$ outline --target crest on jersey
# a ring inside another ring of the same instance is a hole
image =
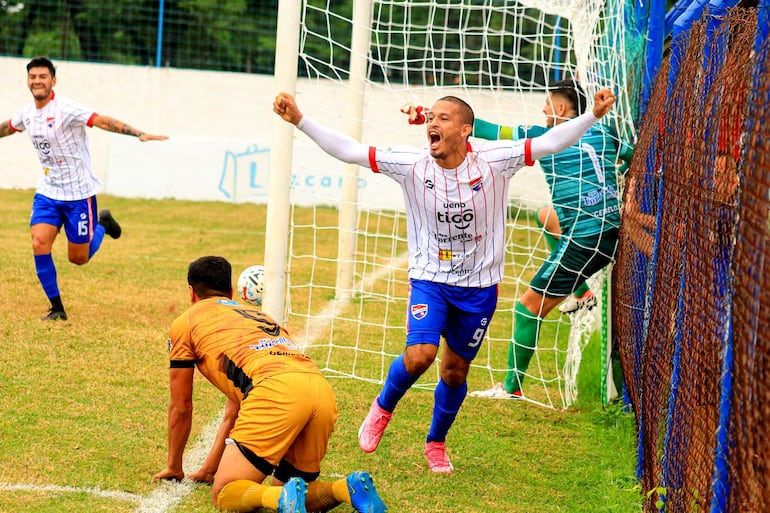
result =
[[[411,306],[411,314],[416,320],[420,320],[426,317],[428,313],[428,304],[415,304]]]
[[[439,260],[446,261],[452,260],[452,250],[450,249],[439,249],[439,255],[438,253]]]
[[[477,177],[470,181],[469,184],[473,191],[477,191],[476,192],[480,190],[483,184],[482,179],[482,177]]]
[[[55,118],[53,117],[47,117],[46,119],[46,123],[49,128],[52,128],[54,124],[55,120]]]

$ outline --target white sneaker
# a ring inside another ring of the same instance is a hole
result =
[[[597,300],[594,294],[589,290],[579,298],[578,298],[573,295],[569,295],[562,303],[559,307],[559,310],[563,313],[568,314],[573,313],[582,308],[590,310],[597,304]]]
[[[517,391],[513,393],[508,393],[504,388],[501,383],[498,383],[491,388],[486,390],[473,391],[469,394],[470,396],[494,399],[516,399],[522,397],[521,391]]]

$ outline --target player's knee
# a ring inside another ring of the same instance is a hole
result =
[[[469,366],[460,365],[456,366],[446,366],[442,365],[440,372],[440,377],[445,384],[451,387],[456,387],[461,385],[466,381],[469,369]]]
[[[33,254],[38,255],[46,254],[50,254],[51,252],[52,245],[43,240],[39,239],[33,237],[32,244]]]
[[[441,378],[447,386],[452,387],[457,387],[462,385],[466,381],[467,373],[464,373],[458,370],[449,370],[441,373]]]
[[[404,358],[404,365],[407,371],[408,372],[413,375],[420,375],[428,369],[435,359],[437,354],[437,348],[430,344],[416,344],[408,347]]]
[[[424,373],[430,366],[433,360],[419,359],[414,359],[416,360],[405,361],[405,367],[408,373],[414,376],[420,375]]]
[[[89,260],[88,255],[75,254],[73,255],[69,255],[69,261],[74,264],[79,266],[82,265],[86,264]]]

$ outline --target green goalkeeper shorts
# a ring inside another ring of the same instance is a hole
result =
[[[614,228],[593,237],[574,238],[562,236],[552,252],[534,276],[530,283],[532,289],[546,297],[561,297],[569,295],[591,276],[611,262],[614,258],[618,239],[618,229]]]

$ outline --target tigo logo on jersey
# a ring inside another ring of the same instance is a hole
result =
[[[436,218],[438,222],[452,224],[459,230],[465,230],[469,228],[474,219],[474,211],[471,209],[465,209],[465,203],[445,203],[444,206],[447,210],[443,212],[439,211],[436,212]],[[463,208],[462,212],[452,212],[451,209],[455,209],[457,208]]]
[[[446,249],[440,249],[439,252],[439,260],[445,261],[450,260],[452,260],[452,250]]]
[[[428,313],[428,304],[416,304],[411,306],[411,314],[415,319],[420,320],[426,317]]]
[[[482,177],[477,177],[469,182],[469,184],[473,191],[477,191],[476,192],[480,190],[482,185]]]

